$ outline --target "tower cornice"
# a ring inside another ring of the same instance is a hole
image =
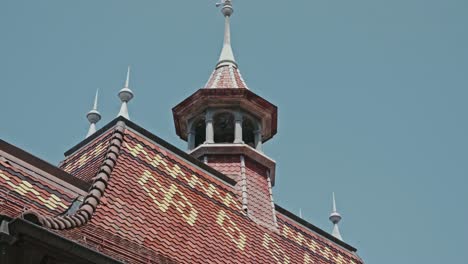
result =
[[[208,108],[225,108],[236,107],[254,115],[261,121],[262,126],[261,130],[263,137],[262,141],[265,142],[272,138],[277,132],[277,121],[278,111],[277,107],[265,99],[247,89],[235,89],[226,88],[222,89],[200,89],[180,103],[172,109],[177,135],[183,140],[187,140],[188,130],[188,124],[190,120]]]

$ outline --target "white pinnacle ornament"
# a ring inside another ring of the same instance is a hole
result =
[[[96,123],[100,121],[101,119],[101,115],[98,111],[97,109],[98,105],[98,96],[99,90],[97,90],[96,93],[94,101],[93,109],[87,113],[86,117],[90,123],[90,125],[86,138],[90,136],[96,132]]]
[[[133,92],[132,91],[129,87],[130,73],[130,65],[128,68],[126,80],[123,88],[119,91],[118,95],[121,101],[121,107],[118,116],[121,116],[129,120],[130,120],[129,116],[128,107],[128,103],[134,96]]]

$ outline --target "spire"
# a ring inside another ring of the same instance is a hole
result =
[[[232,66],[237,67],[231,45],[230,19],[233,12],[232,1],[230,0],[222,0],[222,2],[217,4],[218,7],[222,5],[221,11],[225,17],[225,26],[224,41],[223,46],[218,63],[216,67],[220,67],[228,65]]]
[[[127,74],[125,83],[123,88],[119,91],[118,95],[122,103],[121,106],[118,116],[122,116],[126,118],[127,119],[131,119],[129,118],[128,107],[128,103],[134,96],[133,92],[132,91],[129,87],[130,73],[130,66],[128,66]]]
[[[89,112],[88,112],[86,116],[89,122],[90,122],[90,126],[88,132],[86,136],[86,138],[90,136],[96,132],[96,123],[100,121],[101,117],[101,114],[97,111],[98,101],[98,96],[99,90],[97,90],[96,93],[94,101],[93,109]]]
[[[217,64],[213,72],[204,87],[205,88],[248,88],[244,80],[241,75],[234,57],[233,51],[231,45],[230,18],[233,13],[232,0],[223,0],[216,6],[221,7],[221,11],[225,18],[225,26],[224,41],[222,50]]]
[[[341,215],[337,212],[336,206],[335,195],[333,191],[333,205],[332,212],[329,217],[330,221],[332,222],[334,226],[333,225],[332,235],[340,240],[343,240],[339,230],[338,224],[341,220],[342,219]]]

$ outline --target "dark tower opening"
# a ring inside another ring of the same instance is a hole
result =
[[[216,114],[214,117],[214,142],[217,143],[233,143],[234,139],[235,125],[234,116],[232,113],[226,112],[221,112],[223,113]]]
[[[242,138],[245,144],[246,144],[254,148],[255,148],[255,130],[256,130],[254,122],[251,119],[244,117],[244,119],[242,123]]]
[[[195,144],[194,146],[195,148],[204,143],[206,139],[206,127],[205,120],[206,119],[202,118],[201,119],[194,123],[195,140]]]

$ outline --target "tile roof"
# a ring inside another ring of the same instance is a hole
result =
[[[84,194],[66,188],[62,185],[49,182],[42,176],[39,168],[34,172],[14,165],[7,159],[0,159],[0,213],[15,217],[23,215],[81,244],[128,263],[317,263],[358,264],[362,262],[352,248],[309,228],[286,213],[277,210],[278,228],[276,232],[255,223],[244,212],[235,186],[224,178],[181,152],[174,151],[168,144],[142,135],[146,132],[129,121],[122,122],[122,117],[113,122],[114,126],[107,132],[103,132],[67,158],[63,167],[80,175],[86,175],[85,179],[90,179],[89,173],[80,173],[86,165],[72,165],[82,158],[91,163],[103,155],[104,159],[97,170],[92,165],[95,174],[92,178],[93,183],[88,192]],[[84,196],[84,201],[75,214],[70,216],[60,216],[80,194]],[[106,142],[102,152],[95,150],[101,142]]]
[[[204,88],[243,88],[248,89],[247,85],[242,77],[238,68],[232,65],[226,65],[217,68],[214,70]]]
[[[70,203],[79,195],[73,194],[64,190],[62,186],[57,186],[45,180],[35,176],[27,170],[21,168],[7,160],[4,161],[0,160],[0,188],[1,202],[0,213],[5,214],[4,210],[10,211],[8,215],[15,217],[27,210],[33,209],[42,213],[59,214],[65,211]]]
[[[91,182],[96,173],[100,167],[105,158],[106,151],[108,147],[110,142],[110,138],[112,135],[112,131],[107,131],[109,132],[104,133],[79,150],[71,154],[65,158],[65,160],[61,162],[60,167],[63,170],[86,182]]]
[[[123,140],[123,135],[125,123],[121,121],[117,123],[117,124],[114,130],[106,151],[105,157],[100,165],[99,169],[93,179],[92,185],[79,208],[76,212],[70,215],[58,216],[45,216],[33,210],[30,210],[24,213],[24,218],[52,229],[59,230],[69,229],[85,225],[93,216],[101,200],[105,193],[110,178],[115,165],[117,161]],[[90,151],[93,152],[90,156],[94,156],[95,148]],[[86,155],[81,156],[86,158]]]

